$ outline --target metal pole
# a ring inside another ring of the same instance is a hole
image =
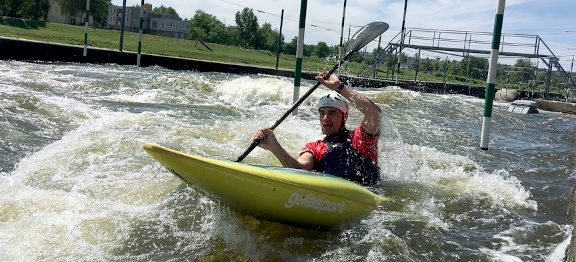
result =
[[[299,21],[299,29],[297,45],[296,60],[295,76],[294,80],[293,101],[295,104],[297,100],[298,102],[300,88],[301,76],[303,57],[304,41],[305,29],[305,25],[307,6],[307,0],[301,0],[300,16]],[[297,108],[293,111],[293,115],[297,115],[298,110]]]
[[[551,57],[549,60],[547,73],[543,97],[545,100],[548,99],[548,93],[550,88],[552,75],[552,71],[553,63],[555,63],[557,58],[555,57]]]
[[[417,64],[415,70],[414,82],[418,81],[417,80],[418,73],[420,68],[420,61],[421,49],[419,49],[417,61]]]
[[[141,3],[140,14],[139,33],[138,40],[137,59],[137,66],[140,67],[141,65],[141,47],[143,26],[144,16],[144,0],[142,0]]]
[[[351,25],[350,23],[347,37],[347,40],[349,43],[350,39],[351,29]]]
[[[534,98],[534,90],[536,87],[537,81],[536,83],[537,79],[537,75],[539,67],[539,60],[537,60],[536,69],[535,67],[534,76],[534,83],[531,89],[531,98]]]
[[[470,94],[471,90],[470,72],[471,58],[469,51],[467,54],[467,65],[466,76],[466,80],[468,84],[468,94]]]
[[[342,55],[343,43],[343,37],[345,22],[345,16],[346,6],[347,0],[344,0],[343,7],[342,19],[341,26],[341,33],[339,47],[339,61],[343,60],[342,59],[343,53]],[[340,72],[340,66],[338,69],[338,72]]]
[[[485,92],[485,102],[480,147],[483,150],[487,150],[489,143],[489,136],[491,125],[491,121],[493,102],[495,93],[496,77],[496,72],[498,60],[500,43],[502,26],[503,22],[505,4],[505,0],[499,0],[497,10],[495,17],[495,22],[493,31],[492,46],[487,82],[487,86]]]
[[[123,50],[123,43],[125,24],[126,6],[126,0],[123,0],[122,11],[122,18],[121,23],[120,34],[119,51],[122,52]]]
[[[277,55],[276,60],[276,64],[275,68],[278,69],[279,61],[279,57],[282,45],[282,29],[283,25],[284,9],[282,9],[281,14],[281,20],[279,32],[278,38]]]
[[[572,55],[571,69],[570,70],[569,77],[569,81],[568,88],[566,94],[566,102],[568,102],[569,98],[568,100],[569,94],[569,88],[573,88],[572,74],[574,62],[574,55]]]
[[[446,89],[447,83],[446,79],[447,75],[448,65],[448,58],[449,60],[448,55],[446,58],[444,72],[443,84],[444,94],[446,93]]]
[[[403,21],[402,20],[401,35],[400,44],[399,48],[397,52],[397,69],[396,80],[396,84],[398,84],[400,71],[400,55],[402,51],[404,43],[405,33],[405,23],[407,7],[407,1],[409,0],[405,0],[404,6]]]
[[[378,63],[380,62],[376,62],[376,59],[379,59],[381,51],[381,36],[380,34],[378,42],[377,53],[375,57],[376,58],[374,64],[374,70],[373,77],[376,78],[377,72],[380,64]]]
[[[86,5],[86,14],[84,24],[85,24],[84,33],[84,43],[83,56],[86,57],[87,55],[88,39],[88,35],[89,17],[89,12],[90,0],[87,0]]]

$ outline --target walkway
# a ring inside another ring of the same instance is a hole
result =
[[[365,77],[373,75],[376,70],[383,64],[387,56],[391,54],[395,54],[399,48],[403,49],[407,48],[419,50],[425,50],[465,57],[471,54],[476,54],[489,55],[491,50],[492,38],[492,32],[482,32],[414,28],[406,30],[404,42],[401,48],[400,33],[393,38],[378,56],[375,65],[365,67],[359,75]],[[567,84],[574,94],[576,88],[573,81],[569,81],[570,75],[561,65],[557,57],[539,35],[515,34],[511,34],[501,33],[500,56],[505,56],[523,58],[533,58],[540,59],[547,66],[548,71],[545,89],[546,94],[550,86],[551,74],[554,67],[561,77]]]

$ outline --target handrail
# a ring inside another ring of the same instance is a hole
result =
[[[471,52],[485,54],[484,51],[491,49],[492,39],[493,32],[489,32],[462,30],[444,30],[425,28],[407,28],[405,32],[405,45],[413,48],[435,50],[449,50],[449,52],[461,52],[465,54]],[[553,66],[563,75],[570,77],[558,61],[554,59],[556,56],[548,45],[538,35],[530,34],[502,33],[499,47],[501,54],[506,54],[512,56],[539,58],[550,68]],[[377,66],[367,66],[360,71],[359,75],[364,73],[370,67],[377,68],[391,52],[384,51],[378,54],[378,58],[375,59]],[[402,32],[398,32],[389,42],[385,50],[394,46],[395,50],[400,44]]]

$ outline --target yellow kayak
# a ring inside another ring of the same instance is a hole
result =
[[[143,147],[148,153],[170,171],[187,183],[232,208],[259,218],[263,218],[284,223],[313,227],[333,227],[348,222],[360,219],[368,214],[386,199],[353,182],[337,177],[319,173],[281,167],[252,165],[229,161],[218,160],[184,153],[155,144],[147,144]]]

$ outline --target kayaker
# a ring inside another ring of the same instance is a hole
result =
[[[343,82],[335,75],[331,75],[327,80],[323,79],[325,73],[319,73],[315,78],[322,84],[333,91],[321,97],[318,102],[318,108],[320,124],[323,134],[326,135],[324,139],[306,143],[297,158],[289,154],[279,143],[271,129],[263,128],[257,131],[253,139],[263,139],[259,146],[264,149],[271,151],[285,167],[319,171],[344,178],[363,185],[374,185],[379,181],[378,152],[377,146],[379,137],[380,115],[381,109],[364,95],[355,91]],[[348,130],[345,125],[348,117],[348,105],[347,100],[364,115],[360,124],[352,130]]]

